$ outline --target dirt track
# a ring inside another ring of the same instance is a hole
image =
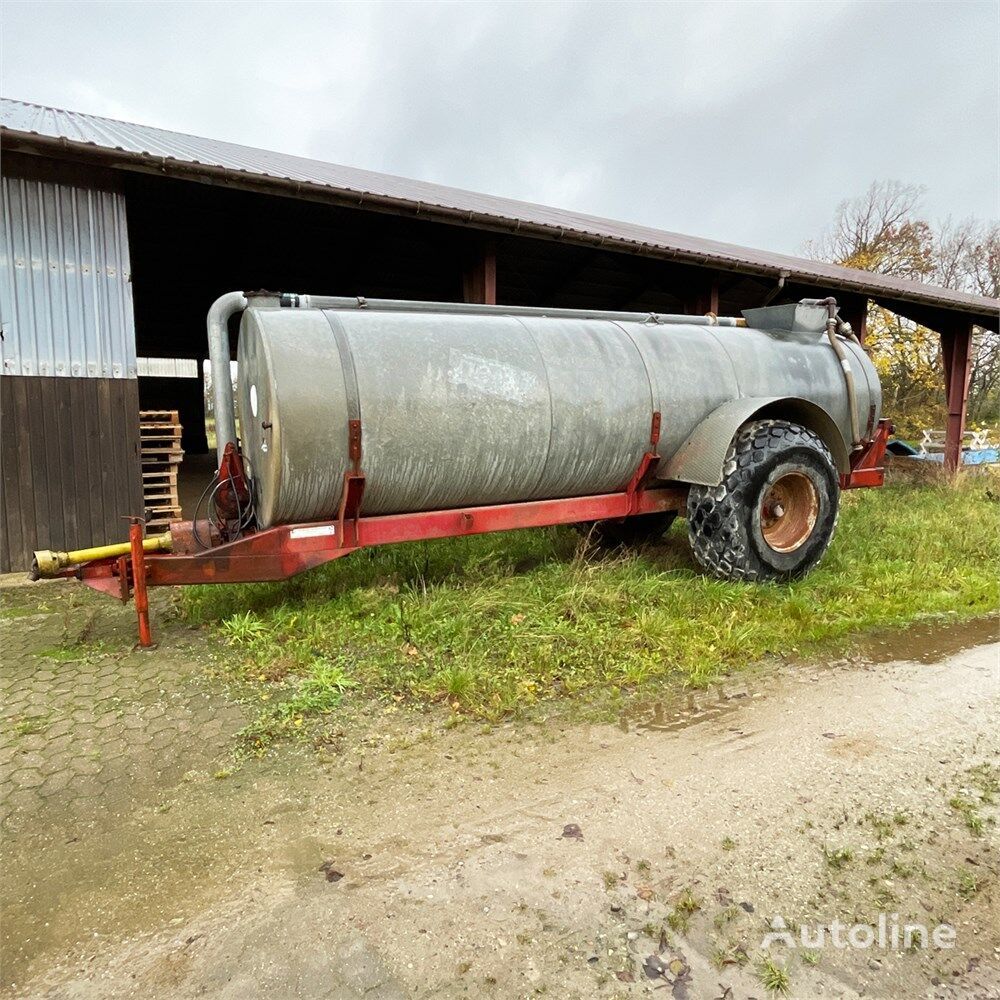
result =
[[[214,705],[198,672],[171,661],[158,695],[136,705],[166,705],[184,737],[143,773],[113,771],[113,808],[15,807],[4,822],[4,979],[13,995],[87,997],[187,997],[618,996],[765,997],[757,966],[768,919],[776,914],[802,925],[874,921],[879,911],[957,929],[953,950],[771,949],[790,974],[792,997],[1000,996],[1000,898],[995,805],[981,804],[977,775],[1000,775],[1000,646],[991,623],[921,632],[902,643],[846,662],[792,666],[692,702],[658,703],[616,726],[506,727],[484,734],[469,727],[423,739],[412,732],[340,755],[288,750],[217,779],[210,765],[184,766],[217,745],[225,710],[205,711],[217,724],[206,735],[196,717],[201,698]],[[978,836],[954,801],[973,802],[983,829]],[[19,617],[3,624],[28,635],[44,622]],[[132,717],[131,695],[124,691],[114,718]],[[931,662],[883,661],[902,652]],[[60,663],[60,681],[76,668]]]

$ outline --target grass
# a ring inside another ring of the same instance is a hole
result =
[[[879,840],[887,839],[893,835],[894,831],[894,826],[892,821],[888,818],[873,812],[867,812],[864,817],[864,821],[872,826]]]
[[[983,818],[979,815],[975,802],[963,795],[958,794],[949,799],[949,805],[952,810],[961,815],[967,828],[976,836],[982,836],[985,825]]]
[[[1000,767],[985,762],[971,768],[966,772],[969,782],[978,792],[981,804],[987,806],[996,805],[997,799],[1000,794]]]
[[[13,726],[14,735],[20,737],[39,734],[45,730],[49,723],[49,714],[20,718]]]
[[[767,991],[773,995],[788,995],[790,988],[790,978],[786,969],[768,956],[764,956],[758,962],[756,968],[757,977]]]
[[[964,773],[965,786],[949,798],[948,806],[962,818],[968,830],[977,837],[983,836],[987,825],[995,825],[995,818],[981,815],[981,809],[995,806],[1000,792],[1000,767],[984,762],[969,769]]]
[[[721,971],[726,967],[730,965],[741,967],[745,966],[749,960],[749,955],[743,945],[737,944],[736,945],[714,946],[712,951],[711,958],[712,963],[717,970]]]
[[[742,912],[739,907],[734,904],[729,904],[716,915],[713,920],[713,924],[716,930],[723,930],[726,926],[739,918]]]
[[[828,848],[825,844],[822,849],[824,859],[829,867],[836,870],[842,870],[853,861],[854,855],[853,850],[847,847],[833,848]]]
[[[979,876],[971,870],[964,867],[958,870],[957,888],[958,894],[962,899],[967,901],[973,898],[979,891],[982,887],[982,882]]]
[[[59,662],[73,662],[83,659],[85,655],[84,651],[77,647],[52,647],[38,652],[35,655],[40,658],[49,659]]]
[[[40,659],[47,659],[62,663],[78,662],[92,659],[107,654],[108,646],[102,641],[88,642],[77,641],[79,642],[69,642],[63,645],[49,648],[38,651],[34,655]]]
[[[256,718],[242,733],[244,743],[251,748],[262,748],[279,736],[291,734],[302,727],[307,717],[321,715],[331,712],[339,706],[344,693],[357,683],[345,673],[342,665],[317,658],[311,662],[304,676],[298,678],[283,698],[275,703],[259,709]]]
[[[672,909],[666,918],[667,925],[676,933],[685,934],[688,930],[691,916],[701,908],[701,903],[689,888],[685,888],[676,900]]]
[[[665,682],[701,688],[717,677],[774,654],[805,653],[832,648],[863,630],[904,625],[934,615],[973,617],[1000,607],[1000,508],[981,479],[958,486],[897,486],[845,494],[838,533],[821,566],[804,580],[782,585],[747,585],[717,581],[702,574],[692,562],[681,520],[659,545],[612,557],[585,550],[573,528],[551,528],[365,550],[281,584],[189,588],[182,597],[188,618],[216,627],[231,646],[230,669],[277,700],[292,699],[289,709],[267,708],[268,725],[336,709],[347,687],[386,704],[446,705],[451,712],[492,721],[543,704],[583,698],[612,699]]]

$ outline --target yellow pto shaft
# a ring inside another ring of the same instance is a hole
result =
[[[65,552],[66,551],[41,550],[34,553],[33,577],[53,577],[67,567],[102,559],[127,555],[131,552],[130,542],[119,543]],[[172,548],[172,538],[169,532],[146,537],[142,542],[144,552],[169,552]]]

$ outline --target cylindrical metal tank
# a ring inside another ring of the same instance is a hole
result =
[[[480,314],[250,307],[243,313],[238,354],[238,399],[243,456],[252,476],[259,525],[322,520],[336,516],[345,474],[350,468],[348,421],[361,420],[366,515],[605,493],[624,488],[649,446],[652,413],[659,410],[662,421],[658,452],[664,464],[705,417],[724,402],[743,396],[804,398],[825,409],[849,442],[850,423],[842,369],[822,330],[779,331],[596,318],[505,314],[502,309]],[[855,376],[861,426],[880,402],[877,376],[863,351],[847,342]]]

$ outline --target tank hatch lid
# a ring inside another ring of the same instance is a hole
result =
[[[742,314],[750,327],[764,330],[783,331],[795,333],[821,333],[825,331],[828,314],[826,305],[798,303],[790,303],[759,308],[742,310]]]

